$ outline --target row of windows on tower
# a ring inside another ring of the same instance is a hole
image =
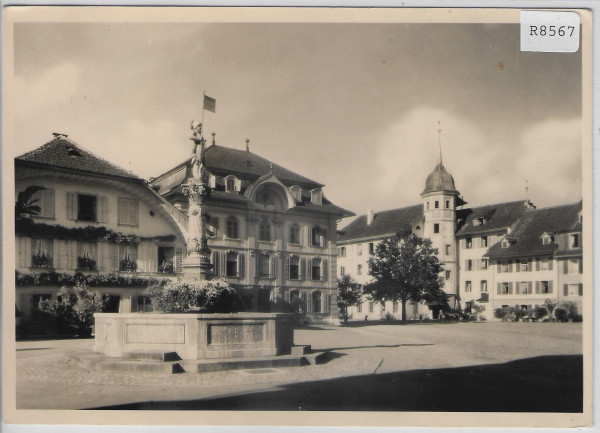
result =
[[[445,199],[444,202],[445,209],[452,209],[451,199]],[[434,200],[433,203],[433,208],[435,209],[439,209],[440,207],[441,202],[438,200]],[[426,210],[429,210],[431,205],[429,201],[428,200],[425,204],[426,206]]]

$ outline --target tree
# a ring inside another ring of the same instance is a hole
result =
[[[446,295],[441,289],[444,283],[439,274],[443,271],[443,266],[438,257],[438,250],[431,247],[431,240],[419,237],[413,234],[409,227],[405,227],[396,237],[387,239],[378,244],[375,253],[369,260],[369,275],[373,277],[373,282],[366,286],[364,290],[373,301],[380,302],[390,301],[402,303],[402,321],[406,321],[406,302],[434,302],[445,303],[447,299]]]
[[[345,324],[348,320],[348,308],[358,304],[361,299],[361,289],[358,283],[348,275],[345,275],[337,280],[337,289],[338,287],[337,301],[340,314]]]
[[[85,337],[91,335],[91,328],[94,323],[94,313],[101,311],[105,303],[108,299],[104,297],[97,291],[87,289],[85,285],[77,285],[73,287],[67,286],[61,287],[57,293],[57,298],[54,300],[44,300],[40,302],[39,309],[56,317],[59,323],[73,329],[80,337]]]
[[[551,319],[553,316],[553,312],[557,306],[557,302],[555,300],[551,299],[546,299],[543,305],[545,306],[548,312],[548,315]]]
[[[28,186],[25,190],[18,193],[17,201],[15,204],[15,223],[24,222],[33,222],[28,216],[31,215],[38,215],[41,211],[41,207],[36,204],[40,199],[33,199],[33,196],[36,192],[47,189],[42,186]]]

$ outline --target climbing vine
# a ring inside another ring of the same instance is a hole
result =
[[[16,270],[16,286],[71,286],[84,284],[89,287],[146,287],[153,285],[163,286],[172,280],[165,278],[146,277],[131,275],[121,275],[114,273],[85,275],[81,273],[70,274],[66,273],[50,272],[43,272],[23,273]]]

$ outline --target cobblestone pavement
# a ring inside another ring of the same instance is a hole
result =
[[[180,400],[213,397],[268,389],[285,384],[426,368],[438,368],[502,362],[541,355],[581,353],[581,324],[498,323],[474,324],[458,324],[410,325],[405,326],[383,325],[359,327],[319,327],[296,330],[295,344],[311,344],[314,350],[326,350],[332,353],[331,359],[325,364],[296,367],[238,370],[210,373],[157,374],[137,372],[108,371],[85,368],[82,363],[72,361],[65,353],[91,354],[93,340],[62,340],[17,342],[17,408],[56,409],[79,409],[154,400]]]

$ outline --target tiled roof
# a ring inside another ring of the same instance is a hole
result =
[[[212,145],[206,148],[205,155],[206,166],[209,172],[218,176],[234,175],[239,178],[250,181],[254,181],[260,177],[270,173],[272,169],[274,175],[283,183],[287,186],[298,185],[305,189],[322,188],[324,185],[302,176],[249,151],[234,149],[218,145]],[[166,173],[157,177],[153,181],[159,183],[163,181],[163,177],[169,173],[182,169],[190,165],[190,158],[173,169]],[[181,179],[186,179],[190,175],[184,171]]]
[[[63,136],[58,137],[36,149],[15,158],[17,161],[54,167],[64,169],[73,170],[104,175],[141,180],[138,176],[107,161],[78,146],[77,144]]]
[[[404,226],[412,223],[423,215],[423,204],[417,205],[374,213],[373,221],[367,225],[367,215],[361,215],[340,231],[343,233],[338,237],[338,242],[350,241],[355,239],[382,236],[399,232]]]
[[[445,192],[458,193],[455,186],[453,177],[449,174],[441,162],[439,162],[434,169],[428,176],[426,180],[425,187],[421,194],[425,194],[431,192],[443,191]]]
[[[507,238],[511,240],[511,245],[507,248],[502,248],[501,243],[497,243],[490,248],[485,256],[495,259],[533,255],[551,255],[558,251],[558,244],[554,243],[547,244],[543,244],[540,237],[545,233],[557,233],[581,230],[581,224],[579,223],[578,214],[581,209],[581,201],[577,203],[528,211],[517,223]]]
[[[466,209],[457,210],[457,217],[458,223],[457,236],[462,236],[482,234],[493,232],[513,225],[526,211],[526,201],[515,201],[513,202],[501,203]],[[473,225],[473,221],[480,218],[485,218],[485,223],[478,225]]]

